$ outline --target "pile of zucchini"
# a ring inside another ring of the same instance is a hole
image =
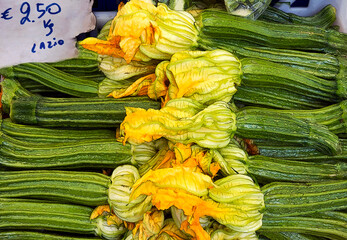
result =
[[[269,7],[256,21],[230,14],[220,5],[209,5],[209,1],[160,1],[175,9],[182,7],[192,13],[199,7],[196,23],[199,29],[197,49],[203,51],[222,49],[235,54],[241,63],[242,81],[231,101],[226,104],[235,116],[235,129],[228,146],[203,150],[221,167],[213,178],[221,179],[240,174],[249,175],[262,192],[265,206],[262,213],[262,225],[255,233],[238,232],[212,220],[205,225],[200,221],[212,240],[223,239],[262,239],[266,240],[297,239],[347,239],[347,79],[347,35],[338,31],[334,24],[335,10],[330,4],[312,17],[301,17]],[[107,89],[127,87],[143,75],[130,73],[131,77],[117,81],[111,81],[99,67],[104,56],[80,47],[78,57],[59,62],[47,63],[26,63],[0,69],[0,73],[4,78],[1,84],[0,163],[0,239],[50,239],[54,240],[121,239],[193,239],[176,224],[183,219],[163,219],[162,228],[149,236],[139,234],[144,212],[152,210],[149,197],[133,206],[133,212],[124,210],[130,198],[123,193],[129,191],[137,178],[130,170],[134,168],[140,178],[155,169],[168,150],[168,143],[161,138],[151,142],[135,144],[124,141],[121,135],[120,126],[131,109],[160,110],[162,106],[161,99],[154,100],[146,96],[129,96],[117,99],[100,94],[108,83]],[[100,32],[99,38],[104,38],[110,27],[109,21]],[[111,209],[115,192],[121,194],[115,198],[122,207]],[[115,169],[121,169],[126,174],[115,177]],[[135,219],[140,212],[142,219],[131,222],[124,219]],[[173,209],[164,212],[165,217],[173,215]],[[159,61],[149,62],[157,66]],[[212,119],[205,118],[206,123]]]

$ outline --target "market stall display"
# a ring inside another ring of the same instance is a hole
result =
[[[322,7],[319,12],[305,18],[269,6],[270,1],[164,1],[132,0],[120,5],[116,16],[105,24],[96,37],[89,37],[78,42],[79,55],[75,58],[50,63],[28,62],[0,69],[1,80],[0,175],[0,238],[5,239],[199,239],[271,239],[347,239],[347,172],[346,157],[347,35],[333,25],[336,17],[336,9],[330,5]],[[247,11],[259,8],[260,12],[250,15]]]

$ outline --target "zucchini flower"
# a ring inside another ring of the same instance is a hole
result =
[[[143,220],[138,222],[135,227],[132,231],[133,233],[134,239],[142,240],[146,240],[160,232],[164,224],[164,215],[163,211],[156,210],[154,207],[152,210],[145,213],[144,216]]]
[[[260,190],[248,176],[239,175],[235,175],[216,181],[217,186],[213,183],[210,177],[201,173],[195,172],[189,172],[183,168],[166,168],[149,172],[134,184],[131,194],[130,199],[135,199],[143,194],[151,196],[152,204],[159,210],[169,209],[173,206],[182,210],[187,217],[181,224],[180,229],[197,239],[210,239],[209,235],[203,228],[199,220],[205,216],[211,217],[220,223],[233,230],[243,232],[250,232],[255,231],[261,227],[262,217],[261,211],[264,206],[263,196]],[[206,191],[213,197],[206,196]]]
[[[181,228],[182,224],[183,224],[188,221],[188,217],[185,215],[183,210],[178,208],[174,206],[170,207],[170,210],[172,218],[178,228]],[[208,229],[214,224],[214,219],[208,216],[203,216],[199,218],[199,222],[203,229],[207,230]],[[190,238],[196,234],[193,232],[185,232],[183,233],[187,234]]]
[[[95,225],[96,229],[95,230],[96,235],[97,235],[103,238],[112,240],[121,239],[123,236],[127,231],[127,229],[124,224],[122,220],[117,217],[111,210],[109,205],[103,205],[96,208],[95,208],[90,217],[91,223]]]
[[[234,174],[247,174],[247,169],[245,165],[248,159],[248,155],[247,154],[239,145],[235,139],[232,139],[228,145],[226,147],[218,149],[211,149],[210,151],[210,155],[211,153],[213,159],[218,163],[221,168],[221,171],[224,176],[228,176]]]
[[[198,112],[199,108],[184,111],[184,106],[192,106],[193,101],[181,98],[179,99],[171,100],[167,105],[159,110],[149,109],[147,110],[139,108],[126,108],[127,115],[122,123],[120,127],[120,133],[124,138],[123,142],[129,141],[131,143],[137,144],[145,142],[149,142],[163,137],[171,141],[185,144],[194,143],[206,148],[221,148],[227,146],[236,129],[236,115],[231,110],[226,102],[217,102]],[[198,106],[199,104],[194,105]]]
[[[99,56],[99,68],[105,75],[108,78],[115,81],[119,81],[133,78],[134,77],[142,77],[150,73],[154,73],[157,66],[159,62],[155,61],[144,62],[132,61],[128,63],[122,58],[118,58],[105,55],[101,55],[103,56]]]
[[[210,51],[184,51],[175,53],[169,62],[165,61],[159,64],[155,71],[154,81],[149,82],[148,92],[148,96],[153,99],[157,99],[160,97],[165,97],[165,103],[171,99],[175,99],[184,97],[193,99],[203,104],[209,105],[217,101],[222,101],[229,102],[237,90],[236,87],[241,84],[241,63],[233,54],[227,51],[218,49]],[[128,88],[129,95],[139,91],[138,83],[142,79],[138,79],[133,85]],[[117,90],[110,94],[117,99]],[[145,82],[146,78],[141,81]]]
[[[248,176],[240,174],[232,175],[218,180],[214,183],[217,187],[209,189],[209,197],[220,204],[219,206],[226,209],[227,214],[214,217],[220,223],[235,231],[244,232],[250,232],[255,231],[261,227],[263,212],[265,206],[264,201],[264,196],[259,187],[255,185],[252,179]]]
[[[222,101],[229,102],[236,91],[236,86],[240,85],[241,81],[241,65],[239,60],[230,52],[223,50],[215,50],[211,51],[189,51],[179,52],[173,55],[169,63],[166,68],[166,74],[169,81],[168,93],[168,97],[167,101],[171,99],[182,98],[182,97],[191,98],[203,104],[211,104],[217,101]]]
[[[109,203],[112,209],[117,216],[122,220],[129,222],[136,222],[143,219],[144,214],[152,208],[151,197],[144,195],[140,195],[130,200],[130,195],[133,184],[140,178],[140,176],[136,167],[129,165],[124,165],[116,168],[113,172],[111,178],[111,185],[108,190],[108,195]]]
[[[258,240],[258,238],[255,232],[245,232],[247,233],[234,231],[233,230],[226,228],[220,228],[222,229],[217,229],[212,232],[211,233],[211,240],[240,240],[238,239],[247,240]]]
[[[83,47],[97,52],[102,55],[109,55],[115,57],[123,57],[128,63],[133,60],[148,61],[152,59],[169,59],[173,53],[194,48],[197,46],[197,39],[198,31],[196,27],[194,18],[188,13],[184,11],[177,11],[169,9],[165,4],[159,4],[155,7],[150,0],[132,0],[119,7],[116,17],[112,21],[109,33],[106,41],[95,38],[88,38],[80,42]]]
[[[162,228],[159,233],[148,239],[151,240],[180,240],[189,239],[177,226],[173,220],[174,219],[166,219]]]

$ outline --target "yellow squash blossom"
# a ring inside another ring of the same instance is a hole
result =
[[[174,219],[169,218],[164,221],[164,225],[160,232],[155,236],[149,239],[152,240],[180,240],[189,239],[186,234],[181,231],[177,226],[173,220]]]
[[[126,108],[127,115],[122,123],[120,127],[120,132],[124,139],[124,143],[128,141],[136,144],[153,141],[162,137],[174,142],[179,142],[184,144],[195,143],[202,147],[211,148],[220,148],[224,147],[229,143],[231,138],[236,130],[236,114],[231,110],[226,102],[217,102],[196,113],[195,115],[189,116],[192,113],[196,112],[197,109],[193,109],[187,110],[188,116],[184,116],[184,111],[179,106],[173,107],[169,101],[168,105],[159,110],[149,109],[147,110],[139,108]],[[185,103],[186,99],[176,99],[175,103]]]
[[[115,215],[111,210],[109,205],[103,205],[95,208],[92,213],[90,217],[91,223],[96,227],[95,232],[97,235],[106,239],[120,239],[124,234],[127,230],[127,229],[124,222]]]
[[[99,61],[99,68],[105,75],[108,78],[115,81],[119,81],[129,79],[136,77],[138,78],[144,76],[148,74],[154,73],[156,68],[159,63],[158,61],[140,62],[136,61],[132,61],[128,63],[122,58],[118,58],[105,55],[99,55],[98,59]]]
[[[206,216],[210,216],[220,223],[235,231],[244,232],[251,232],[255,231],[261,227],[262,217],[262,211],[264,207],[263,195],[260,190],[248,176],[240,175],[234,175],[216,181],[216,187],[202,180],[208,176],[203,177],[202,173],[191,172],[190,174],[183,174],[185,170],[182,168],[168,168],[166,169],[160,169],[150,172],[137,181],[133,186],[130,199],[135,199],[144,194],[150,196],[153,204],[157,209],[162,210],[168,209],[173,206],[182,210],[187,217],[186,221],[182,222],[181,227],[184,231],[199,239],[209,239],[209,235],[203,228],[200,223],[200,218]],[[206,189],[209,193],[210,199],[205,195]],[[175,175],[177,177],[170,177]],[[201,178],[199,181],[197,177]]]
[[[220,228],[215,230],[211,232],[211,240],[253,240],[258,240],[258,238],[255,232],[247,232],[245,233],[241,232],[233,231],[230,229],[223,227],[225,228]]]
[[[133,60],[148,61],[151,59],[169,59],[174,52],[191,49],[197,46],[197,37],[198,31],[195,25],[194,17],[187,12],[170,10],[165,4],[158,4],[158,7],[155,7],[150,0],[131,0],[120,7],[116,16],[112,22],[107,40],[103,40],[95,38],[88,38],[80,42],[83,47],[97,52],[102,55],[109,55],[115,57],[123,57],[128,63]]]
[[[211,153],[213,159],[218,163],[221,168],[221,173],[222,171],[223,176],[226,176],[234,174],[247,174],[247,168],[245,164],[248,159],[248,155],[240,146],[235,139],[232,139],[227,146],[219,149],[210,149],[210,155]]]
[[[130,198],[137,198],[145,188],[147,192],[160,188],[174,188],[181,189],[189,193],[193,194],[197,196],[207,196],[209,188],[213,188],[213,184],[212,180],[209,176],[202,173],[196,172],[192,172],[189,168],[179,167],[174,168],[166,168],[148,171],[146,174],[136,181],[132,188],[138,190],[132,190]]]
[[[152,208],[151,197],[149,196],[142,195],[130,200],[131,188],[136,181],[141,178],[136,167],[129,165],[122,165],[114,170],[111,177],[111,184],[108,190],[108,195],[109,203],[112,209],[117,216],[121,219],[128,222],[136,222],[143,219],[144,213]]]
[[[157,99],[160,97],[165,97],[165,103],[171,99],[175,99],[184,97],[193,99],[203,104],[211,104],[217,101],[222,101],[229,102],[237,90],[236,87],[241,84],[241,76],[242,74],[240,61],[231,53],[227,51],[218,49],[210,51],[184,51],[175,53],[172,57],[170,61],[165,61],[158,65],[155,71],[155,76],[153,81],[149,82],[148,91],[149,98]],[[127,89],[128,95],[137,93],[140,79]],[[124,96],[114,91],[111,96],[118,97]]]
[[[159,234],[164,224],[164,215],[163,211],[158,211],[158,210],[154,208],[149,211],[145,213],[144,214],[144,219],[136,223],[135,227],[132,231],[135,240],[146,240],[155,235]]]

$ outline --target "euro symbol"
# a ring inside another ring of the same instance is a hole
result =
[[[6,19],[4,20],[9,20],[13,18],[12,16],[9,16],[9,11],[13,8],[9,8],[7,9],[3,12],[1,14],[1,18]]]

